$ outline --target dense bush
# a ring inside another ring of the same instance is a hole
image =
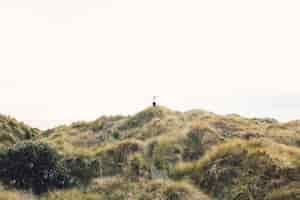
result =
[[[39,194],[47,191],[51,188],[64,188],[69,186],[73,184],[73,179],[66,171],[64,167],[60,162],[61,158],[57,151],[49,146],[45,144],[26,143],[22,143],[14,146],[8,149],[4,150],[0,153],[0,179],[5,183],[21,189],[32,189],[34,193]]]
[[[77,181],[82,183],[86,185],[87,184],[88,184],[90,180],[94,177],[100,176],[100,162],[97,160],[86,157],[80,156],[82,157],[74,157],[66,158],[64,161],[64,165],[68,170],[70,175],[74,177]]]

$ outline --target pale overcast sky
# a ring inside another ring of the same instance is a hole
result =
[[[283,121],[300,118],[300,0],[253,0],[249,1],[239,0],[179,0],[30,0],[0,0],[0,113],[13,116],[36,127],[45,128],[76,120],[92,120],[104,114],[133,114],[151,104],[152,96],[159,95],[159,103],[176,110],[186,110],[200,108],[222,114],[235,113],[251,117],[273,117]]]

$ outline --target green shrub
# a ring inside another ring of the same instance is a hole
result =
[[[120,138],[121,137],[119,132],[115,131],[114,131],[112,135],[112,136],[115,140],[119,140]]]
[[[49,188],[63,188],[72,185],[73,181],[72,177],[67,174],[65,169],[60,162],[61,157],[56,150],[45,144],[26,143],[22,143],[14,146],[8,149],[3,151],[0,155],[0,179],[2,179],[4,183],[11,185],[19,189],[32,189],[34,193],[39,194],[48,191]]]
[[[99,176],[100,176],[100,163],[98,160],[87,157],[72,157],[64,160],[64,166],[68,169],[71,176],[74,177],[80,182],[86,185],[90,182],[91,179],[96,177]]]

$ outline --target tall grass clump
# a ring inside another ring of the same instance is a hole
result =
[[[270,192],[274,189],[282,187],[289,183],[296,181],[300,181],[300,177],[296,174],[300,172],[300,168],[294,158],[300,156],[300,152],[290,147],[282,147],[282,145],[276,144],[267,140],[252,140],[248,141],[235,139],[227,141],[228,142],[215,147],[210,151],[200,160],[188,163],[181,163],[177,165],[173,175],[172,176],[176,179],[189,178],[196,185],[217,198],[226,200],[238,198],[242,196],[259,200],[263,200],[269,192]],[[279,149],[278,151],[272,148]]]

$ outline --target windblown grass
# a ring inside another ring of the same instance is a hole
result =
[[[50,144],[54,148],[69,162],[81,178],[88,177],[88,181],[70,189],[51,191],[38,197],[43,200],[60,199],[69,199],[142,200],[193,200],[210,199],[204,192],[214,199],[230,200],[234,199],[267,200],[299,199],[300,167],[300,121],[281,123],[273,119],[246,118],[235,114],[222,116],[202,110],[194,110],[186,112],[177,112],[161,106],[155,108],[150,107],[132,116],[104,116],[90,122],[82,121],[74,123],[68,126],[64,125],[42,132],[8,117],[0,116],[0,148],[5,148],[24,140],[29,139],[33,142]],[[13,199],[21,198],[27,200],[27,196],[17,191],[1,190],[0,195]],[[98,166],[94,173],[88,173],[91,166]]]

